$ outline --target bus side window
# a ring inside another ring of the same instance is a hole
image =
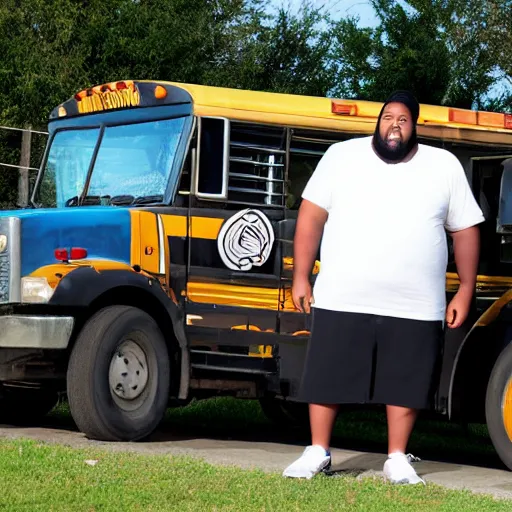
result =
[[[310,177],[314,171],[320,159],[319,156],[296,154],[291,153],[288,175],[288,190],[286,202],[287,209],[297,210],[300,206],[302,193]]]
[[[257,206],[284,208],[285,192],[284,182],[286,162],[286,129],[282,127],[236,122],[231,122],[228,198],[229,203]]]
[[[286,205],[288,209],[297,210],[300,206],[302,193],[309,179],[316,168],[322,156],[332,144],[348,138],[346,134],[331,132],[324,132],[300,130],[293,130],[290,147],[290,154],[287,185],[287,192]]]
[[[504,170],[501,179],[499,198],[499,213],[498,211],[499,225],[500,229],[504,229],[508,231],[512,228],[512,159],[508,159],[503,163]]]
[[[191,193],[202,199],[222,201],[227,199],[227,178],[229,159],[229,130],[230,124],[228,119],[211,117],[201,117],[198,124],[198,140],[191,152],[192,158],[191,167],[193,167]]]
[[[196,171],[193,180],[192,193],[200,199],[218,201],[235,205],[258,206],[266,205],[280,208],[284,207],[284,188],[285,146],[286,136],[285,129],[256,124],[243,123],[222,118],[201,118],[199,125],[199,136]]]
[[[198,170],[198,192],[208,194],[222,194],[223,190],[224,151],[225,125],[224,119],[208,118],[202,118],[201,123],[201,133],[199,145],[199,154],[200,155]]]

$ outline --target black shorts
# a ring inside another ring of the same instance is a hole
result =
[[[425,409],[430,407],[438,383],[443,334],[442,321],[423,321],[356,313],[340,312],[313,308],[312,330],[298,399],[303,402],[322,404],[367,403],[393,405],[418,409]]]

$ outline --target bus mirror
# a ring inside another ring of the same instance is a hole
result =
[[[510,158],[503,163],[503,174],[501,178],[500,200],[500,204],[498,216],[498,229],[500,232],[509,231],[512,227],[512,158]]]
[[[229,120],[225,118],[211,117],[200,117],[198,121],[198,138],[193,173],[192,194],[199,198],[222,201],[227,199],[229,162],[230,132]]]

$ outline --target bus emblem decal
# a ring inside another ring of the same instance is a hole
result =
[[[217,241],[218,249],[223,262],[229,269],[241,271],[249,271],[254,266],[261,266],[268,260],[275,240],[274,231],[268,217],[259,210],[246,209],[237,213],[225,221],[220,230]]]

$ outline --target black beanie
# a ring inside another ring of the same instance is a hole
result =
[[[380,113],[379,118],[380,119],[382,112],[387,104],[395,102],[404,104],[409,110],[412,116],[414,124],[416,124],[419,116],[419,104],[417,100],[412,93],[404,90],[399,90],[392,93],[385,102],[382,108]]]

